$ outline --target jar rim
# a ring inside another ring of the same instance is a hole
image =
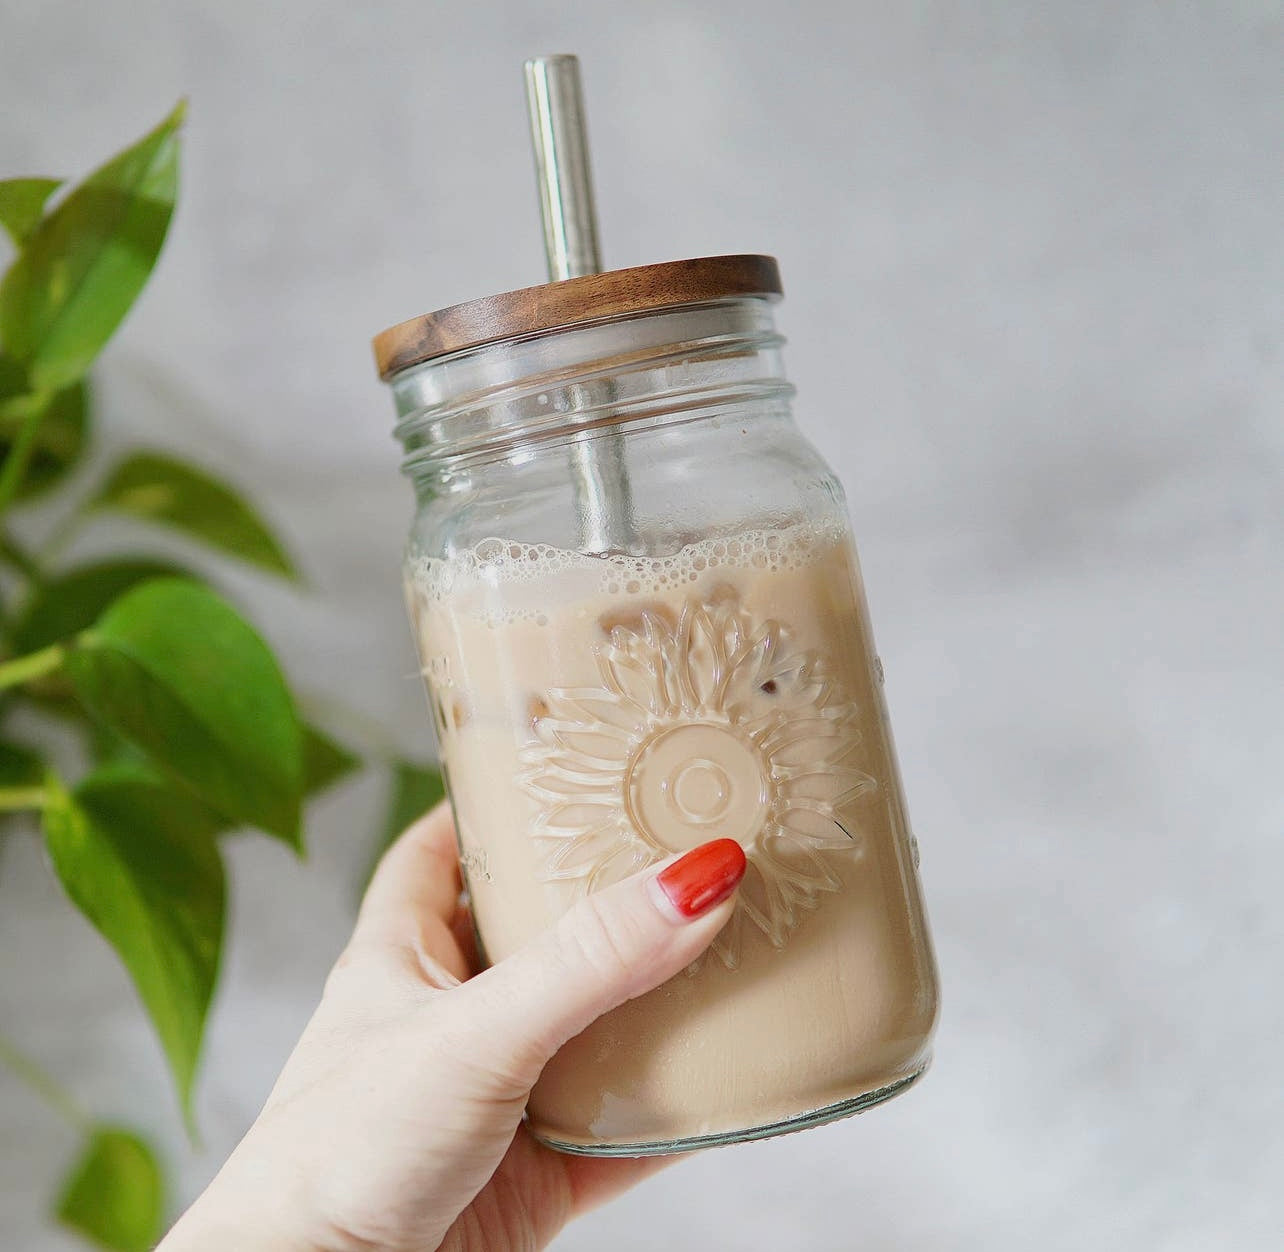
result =
[[[516,290],[450,306],[394,325],[373,338],[373,348],[379,376],[384,381],[409,368],[437,358],[500,341],[549,333],[603,319],[637,315],[734,296],[755,296],[775,301],[783,291],[776,258],[753,253],[685,259],[593,274]]]

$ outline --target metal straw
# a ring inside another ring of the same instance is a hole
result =
[[[602,272],[601,265],[578,58],[573,55],[559,54],[527,60],[525,66],[527,98],[539,190],[545,249],[550,282]],[[583,549],[592,553],[633,549],[631,494],[623,458],[623,442],[618,434],[586,435],[573,444],[572,457],[577,509],[581,520]]]

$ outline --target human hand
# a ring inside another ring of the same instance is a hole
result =
[[[493,1252],[544,1247],[569,1219],[629,1187],[665,1163],[665,1158],[613,1159],[562,1155],[537,1143],[520,1120],[531,1088],[553,1052],[600,1014],[663,983],[698,956],[728,920],[746,861],[738,843],[721,839],[586,898],[534,942],[483,973],[477,971],[470,918],[460,902],[461,884],[449,811],[441,806],[412,826],[386,854],[366,894],[352,939],[334,967],[316,1011],[255,1123],[209,1188],[163,1241],[159,1252],[258,1252],[422,1252],[436,1248]]]

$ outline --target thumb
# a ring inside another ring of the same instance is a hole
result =
[[[746,870],[745,854],[737,841],[724,838],[701,845],[673,861],[658,865],[579,901],[552,927],[507,958],[451,993],[473,1001],[469,1011],[471,1055],[506,1084],[511,1081],[515,1094],[529,1090],[554,1052],[603,1013],[662,984],[699,956],[727,922],[734,906],[732,898]]]

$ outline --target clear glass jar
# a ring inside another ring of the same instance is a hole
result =
[[[476,923],[487,960],[499,961],[558,917],[577,897],[717,836],[739,839],[750,863],[734,915],[702,960],[660,988],[613,1011],[565,1046],[547,1067],[528,1104],[531,1129],[560,1150],[604,1155],[666,1152],[781,1133],[859,1111],[903,1090],[926,1068],[937,1011],[936,976],[863,592],[840,485],[793,422],[771,305],[780,288],[761,258],[716,258],[759,263],[757,281],[653,282],[642,298],[565,300],[559,310],[503,314],[440,340],[427,323],[386,333],[379,353],[395,395],[401,438],[419,506],[406,555],[406,585]],[[621,271],[554,285],[597,284],[644,271]]]

